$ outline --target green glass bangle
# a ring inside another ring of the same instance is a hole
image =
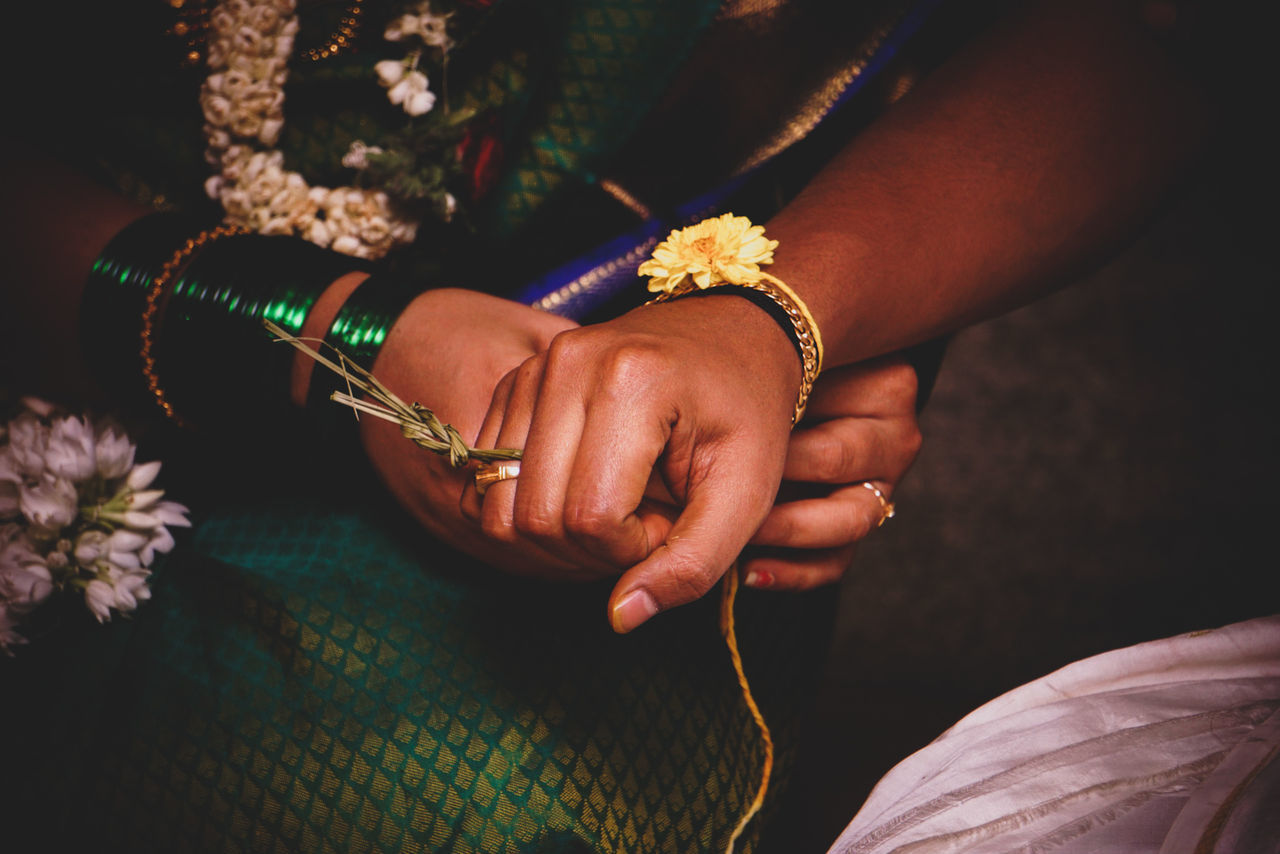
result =
[[[325,344],[336,349],[358,366],[370,371],[392,326],[413,300],[423,292],[423,288],[393,274],[380,272],[371,275],[359,284],[336,314],[325,336]],[[315,414],[322,434],[331,438],[340,431],[333,417],[342,414],[344,423],[354,425],[354,420],[329,399],[333,392],[347,390],[341,376],[330,371],[314,369],[312,373],[306,404],[308,411]]]
[[[79,319],[80,339],[87,368],[102,386],[125,403],[145,404],[147,399],[138,344],[143,304],[155,278],[179,246],[203,227],[201,218],[178,213],[156,212],[141,217],[118,232],[96,258],[89,272],[81,301]]]
[[[343,274],[369,268],[369,262],[326,250],[296,237],[246,234],[223,238],[200,250],[173,287],[162,319],[157,355],[175,407],[197,423],[218,423],[241,417],[249,405],[280,412],[288,408],[292,350],[276,344],[261,324],[267,318],[297,335],[319,295]]]

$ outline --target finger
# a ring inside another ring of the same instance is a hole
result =
[[[831,549],[783,551],[756,556],[745,561],[742,568],[744,585],[757,589],[785,591],[802,591],[840,582],[852,561],[856,546],[851,544],[840,548]]]
[[[526,362],[515,378],[496,441],[500,447],[524,447],[520,477],[489,486],[482,503],[481,524],[488,535],[501,539],[519,539],[537,546],[598,575],[615,575],[621,567],[601,560],[574,542],[565,532],[564,507],[569,475],[580,439],[584,416],[582,398],[573,381],[575,377],[555,368],[548,354]]]
[[[477,543],[472,550],[477,556],[504,567],[513,574],[547,580],[581,580],[598,578],[598,574],[595,570],[587,571],[560,555],[514,537],[506,537],[490,542]],[[498,443],[504,416],[518,373],[518,367],[505,375],[495,387],[489,406],[474,443],[477,448],[509,447]],[[462,516],[477,526],[481,525],[483,498],[476,487],[473,474],[464,487],[460,502]]]
[[[918,392],[918,378],[913,367],[902,357],[894,354],[835,369],[824,373],[814,388],[806,409],[806,421],[852,415],[872,416],[888,413],[908,413],[914,411]],[[850,401],[856,401],[856,411],[850,411]]]
[[[602,385],[586,417],[564,500],[564,517],[567,533],[584,549],[615,566],[628,568],[644,560],[671,530],[665,517],[638,513],[670,435],[670,422],[665,407],[658,409],[648,389],[612,382]]]
[[[885,503],[861,482],[837,488],[825,497],[804,499],[775,505],[750,541],[752,545],[810,549],[819,549],[840,547],[862,539],[883,522],[888,506],[890,487],[885,481],[870,481],[881,491]]]
[[[502,425],[502,421],[516,376],[518,368],[505,374],[495,387],[489,406],[483,419],[474,444],[476,448],[491,449],[497,447],[497,438]],[[481,497],[472,479],[464,488],[460,501],[460,508],[463,516],[473,523],[479,524],[482,504]]]
[[[540,354],[531,357],[513,371],[511,384],[500,409],[496,409],[497,395],[479,434],[488,441],[492,433],[492,447],[525,448],[530,418],[536,402],[543,371],[544,357]],[[518,478],[489,484],[480,500],[479,522],[486,534],[494,539],[509,543],[515,543],[521,540],[514,524],[514,502]],[[524,476],[531,467],[526,455],[522,455],[520,475]]]
[[[571,515],[569,510],[573,487],[571,476],[580,447],[586,440],[583,434],[586,413],[581,390],[576,386],[572,373],[568,377],[552,359],[541,380],[536,407],[518,417],[527,419],[525,465],[514,491],[512,508],[514,528],[523,536],[549,550],[568,557],[581,566],[595,570],[599,574],[616,574],[623,568],[621,564],[582,546],[570,529]]]
[[[784,476],[787,480],[837,484],[873,479],[895,482],[904,474],[914,460],[921,443],[919,430],[913,417],[889,418],[845,417],[819,423],[795,432],[788,447]]]
[[[477,537],[463,546],[463,550],[491,566],[500,567],[505,574],[554,582],[595,580],[599,578],[598,573],[584,569],[528,544],[514,546],[481,537]]]
[[[646,490],[646,497],[640,504],[636,512],[645,528],[652,543],[665,543],[681,513],[682,508],[670,502],[651,499]]]
[[[750,532],[759,526],[776,492],[781,454],[771,458],[767,446],[732,447],[704,441],[691,465],[687,504],[665,541],[645,560],[628,570],[615,586],[609,601],[610,622],[617,633],[629,632],[658,613],[699,598],[712,588],[739,554]],[[754,482],[745,484],[741,481],[743,472],[752,473]],[[698,469],[706,459],[705,474]]]

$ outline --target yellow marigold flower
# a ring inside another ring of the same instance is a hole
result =
[[[647,290],[657,293],[674,291],[688,276],[700,290],[722,282],[737,285],[759,282],[763,276],[759,265],[772,263],[777,241],[766,239],[763,226],[753,225],[748,218],[727,213],[717,217],[707,219],[683,229],[673,230],[666,239],[655,248],[651,258],[639,266],[638,275],[651,277]]]

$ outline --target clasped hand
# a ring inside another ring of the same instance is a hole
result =
[[[433,408],[481,447],[524,448],[520,478],[494,484],[480,497],[468,471],[454,472],[380,425],[365,424],[365,442],[375,466],[399,499],[433,532],[462,549],[509,571],[551,579],[617,578],[608,609],[616,630],[627,632],[660,611],[697,599],[713,587],[740,554],[749,585],[800,590],[839,579],[856,542],[880,521],[880,501],[860,483],[869,480],[888,494],[910,465],[921,443],[915,419],[915,374],[908,365],[896,359],[832,371],[818,381],[804,422],[793,432],[789,423],[800,378],[799,359],[787,335],[759,308],[732,295],[714,295],[643,307],[606,323],[584,327],[510,303],[482,306],[489,335],[459,337],[453,346],[435,347],[435,374],[447,361],[469,362],[471,384],[428,387],[420,365],[411,368],[423,342],[407,331],[438,336],[408,319],[396,324],[374,371],[407,384],[410,399],[438,401]],[[476,389],[493,388],[486,412],[477,420]],[[444,300],[493,299],[451,291]]]

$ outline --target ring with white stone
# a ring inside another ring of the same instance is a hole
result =
[[[492,484],[503,481],[517,478],[520,474],[521,464],[519,460],[506,460],[497,462],[482,464],[477,468],[474,477],[477,493],[482,496]]]
[[[869,481],[864,481],[860,485],[872,492],[879,502],[881,507],[881,516],[876,524],[876,528],[882,526],[886,520],[896,515],[896,507],[894,503],[888,500],[882,491]]]

